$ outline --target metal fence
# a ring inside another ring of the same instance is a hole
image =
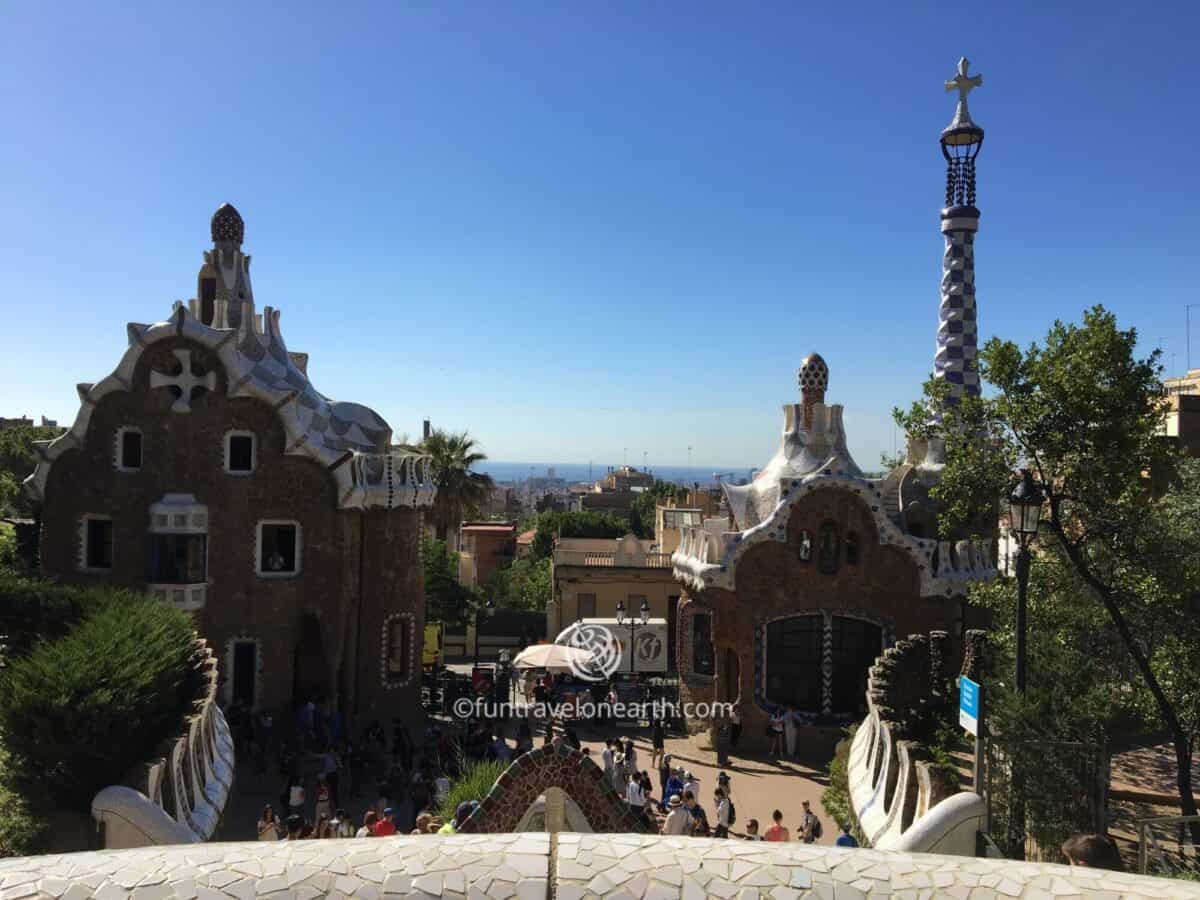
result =
[[[1193,840],[1192,830],[1200,821],[1200,815],[1194,816],[1176,815],[1144,818],[1136,820],[1138,843],[1138,873],[1171,877],[1185,877],[1200,880],[1200,848]]]
[[[1040,741],[1006,745],[999,740],[989,739],[987,743],[987,773],[985,790],[988,812],[988,832],[1006,858],[1062,863],[1061,845],[1071,835],[1079,833],[1106,833],[1109,756],[1105,746],[1080,742]]]

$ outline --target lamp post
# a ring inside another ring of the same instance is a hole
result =
[[[1018,541],[1018,554],[1016,566],[1017,588],[1016,643],[1016,663],[1015,680],[1017,693],[1024,694],[1026,685],[1026,663],[1027,591],[1030,566],[1030,546],[1038,530],[1044,497],[1028,469],[1022,469],[1019,483],[1009,498],[1010,506],[1010,533],[1015,534]]]
[[[640,615],[629,619],[630,637],[629,649],[630,663],[630,674],[634,674],[635,668],[635,641],[637,628],[648,624],[650,609],[647,601],[644,597],[638,611]],[[616,609],[616,618],[619,626],[625,625],[626,611],[623,601],[618,601]]]
[[[478,625],[481,611],[489,615],[495,610],[495,604],[493,599],[489,597],[482,607],[475,607],[473,619],[473,627],[475,636],[474,643],[474,667],[478,667],[479,663],[479,636]]]

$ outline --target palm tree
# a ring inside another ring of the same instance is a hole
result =
[[[488,474],[472,471],[473,467],[487,459],[486,455],[478,450],[476,441],[467,432],[451,433],[436,429],[418,445],[420,451],[430,456],[437,493],[432,511],[432,517],[438,539],[444,541],[452,529],[456,529],[467,516],[475,514],[487,504],[494,486],[494,481]]]

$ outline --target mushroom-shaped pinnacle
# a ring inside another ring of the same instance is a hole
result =
[[[812,410],[816,404],[823,403],[829,379],[829,369],[827,364],[819,354],[811,353],[802,361],[798,375],[801,392],[804,427],[808,430],[812,425]]]

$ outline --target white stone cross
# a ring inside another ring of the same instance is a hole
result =
[[[981,75],[968,76],[967,71],[970,63],[965,56],[959,59],[956,78],[945,82],[945,88],[947,92],[958,89],[959,95],[959,100],[965,108],[968,94],[971,90],[982,85],[983,80]]]
[[[184,349],[171,351],[181,364],[181,372],[176,375],[168,375],[153,370],[150,375],[150,387],[154,389],[162,387],[177,387],[181,393],[171,407],[172,411],[185,413],[190,411],[190,404],[193,391],[201,386],[209,391],[215,390],[216,384],[215,373],[210,371],[199,377],[193,374],[191,368],[191,351]]]

